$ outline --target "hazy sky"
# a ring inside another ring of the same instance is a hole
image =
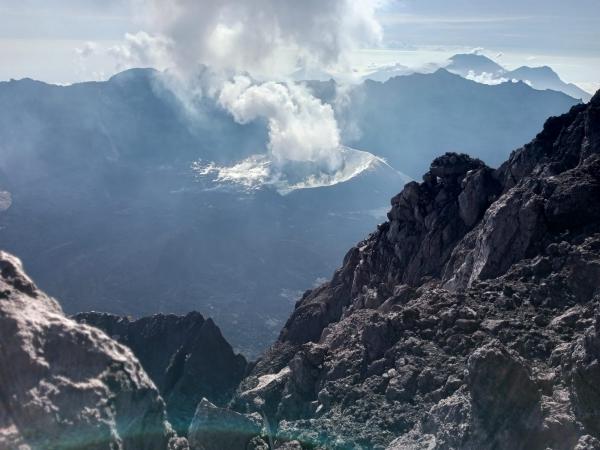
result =
[[[519,65],[550,65],[567,81],[576,83],[590,92],[600,87],[600,0],[451,0],[390,0],[376,11],[376,17],[384,32],[380,45],[350,52],[350,60],[358,69],[373,64],[399,63],[413,67],[428,62],[438,62],[455,53],[481,47],[484,53],[511,69]],[[144,14],[145,0],[0,0],[0,80],[29,77],[57,83],[68,83],[92,79],[105,79],[123,67],[118,50],[123,44],[126,33],[154,32],[141,18]],[[198,0],[213,4],[219,0]]]

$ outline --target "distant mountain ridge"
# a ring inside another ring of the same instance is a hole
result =
[[[560,79],[559,75],[551,68],[547,66],[535,67],[522,66],[513,70],[506,69],[491,59],[481,54],[474,53],[472,54],[457,54],[450,58],[446,69],[465,77],[480,77],[487,74],[490,76],[489,80],[523,81],[531,85],[534,89],[543,90],[548,89],[563,92],[572,97],[586,102],[590,100],[592,95],[572,83],[567,83]]]
[[[442,68],[468,79],[485,84],[498,84],[508,82],[523,81],[539,91],[548,89],[565,93],[573,98],[587,102],[592,98],[591,94],[572,83],[567,83],[560,79],[559,75],[551,68],[547,66],[537,67],[522,66],[513,70],[509,70],[490,58],[480,53],[468,53],[466,54],[457,54],[451,57],[444,63],[429,63],[417,68],[412,68],[398,64],[391,65],[379,68],[364,76],[362,80],[369,80],[385,82],[394,77],[416,74],[427,74],[432,73]]]
[[[427,169],[430,160],[443,151],[460,151],[475,155],[491,166],[497,166],[507,157],[511,149],[533,138],[548,117],[565,112],[578,101],[561,92],[535,90],[523,82],[488,85],[475,82],[443,69],[439,69],[432,73],[417,73],[391,78],[384,82],[368,80],[344,93],[346,99],[344,107],[337,107],[336,112],[347,145],[357,148],[365,148],[375,155],[383,157],[393,167],[398,168],[415,180]],[[334,105],[338,86],[334,81],[307,83],[318,97]]]

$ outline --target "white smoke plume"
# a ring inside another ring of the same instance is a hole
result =
[[[133,0],[141,24],[171,41],[173,63],[180,71],[196,71],[197,64],[204,64],[214,69],[236,69],[240,71],[248,71],[256,75],[260,72],[270,75],[290,64],[329,66],[343,63],[344,57],[349,50],[366,45],[377,45],[382,38],[382,29],[375,16],[376,9],[383,6],[383,0],[162,0]]]
[[[375,13],[385,0],[132,0],[138,14],[140,25],[151,31],[128,36],[128,42],[117,51],[122,60],[128,55],[146,65],[154,56],[157,65],[169,67],[181,80],[196,80],[205,67],[210,67],[211,82],[209,87],[203,86],[202,92],[215,98],[221,107],[229,111],[237,122],[246,123],[259,119],[265,120],[269,130],[268,161],[257,157],[244,162],[260,161],[261,169],[249,173],[263,173],[266,166],[272,179],[290,178],[289,167],[296,165],[308,177],[334,176],[336,171],[347,170],[345,159],[349,153],[341,147],[339,129],[332,108],[311,95],[307,88],[293,82],[281,83],[270,81],[259,83],[253,79],[274,80],[301,68],[335,69],[345,65],[348,52],[358,47],[378,45],[383,35]],[[251,73],[254,78],[240,74]],[[239,75],[230,78],[231,72]],[[198,92],[197,82],[193,89]]]
[[[288,162],[301,161],[320,162],[328,172],[338,169],[341,163],[341,155],[336,151],[340,146],[340,136],[332,107],[313,97],[305,87],[297,84],[284,84],[273,82],[266,82],[259,85],[253,85],[251,79],[245,76],[236,76],[233,81],[225,83],[219,96],[219,103],[232,113],[235,120],[239,123],[246,123],[261,118],[267,119],[269,128],[269,147],[274,163],[281,166]]]

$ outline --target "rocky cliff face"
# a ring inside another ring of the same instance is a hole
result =
[[[166,402],[169,421],[180,435],[186,435],[198,403],[204,398],[217,405],[224,406],[230,399],[245,373],[247,363],[243,356],[235,354],[231,346],[223,337],[219,329],[211,319],[205,319],[201,314],[194,312],[181,316],[159,314],[135,320],[104,313],[91,312],[79,314],[74,317],[77,321],[98,327],[116,340],[130,348],[161,393]]]
[[[465,155],[449,153],[434,160],[422,183],[411,182],[393,199],[387,222],[349,252],[330,282],[304,294],[274,345],[242,381],[227,408],[230,393],[246,368],[245,360],[235,355],[212,322],[193,312],[185,317],[156,316],[135,321],[104,314],[81,314],[76,321],[66,318],[57,303],[35,287],[16,258],[0,252],[0,448],[67,449],[185,449],[189,443],[176,435],[166,418],[174,418],[176,428],[188,434],[192,449],[412,449],[585,450],[600,448],[600,139],[600,93],[587,104],[576,106],[566,115],[550,119],[536,139],[516,152],[496,171]],[[168,416],[160,394],[141,366],[145,368],[168,401]],[[97,328],[130,347],[142,363],[128,349]]]
[[[600,276],[600,93],[587,105],[575,106],[568,114],[548,120],[542,132],[529,144],[514,152],[496,171],[465,155],[447,154],[434,160],[422,183],[411,182],[393,199],[387,222],[349,252],[331,281],[303,295],[278,340],[241,384],[233,406],[241,412],[259,411],[266,415],[280,440],[298,439],[304,448],[483,449],[600,449]]]
[[[80,324],[65,317],[57,302],[40,291],[24,273],[19,259],[0,251],[0,449],[140,449],[159,450],[188,448],[185,439],[177,438],[166,418],[165,406],[157,390],[129,349],[117,343],[95,328]]]

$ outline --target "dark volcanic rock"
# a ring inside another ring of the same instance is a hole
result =
[[[261,421],[251,419],[234,411],[217,407],[206,399],[202,399],[198,405],[189,430],[189,439],[192,450],[245,450],[249,447],[251,440],[261,432]]]
[[[77,321],[98,327],[116,340],[127,346],[131,349],[160,391],[167,404],[167,409],[169,420],[180,434],[186,434],[197,405],[203,397],[222,407],[228,402],[245,373],[247,363],[243,356],[235,354],[232,348],[211,319],[204,319],[202,315],[196,312],[181,316],[159,314],[135,320],[104,313],[91,312],[78,314],[74,317]]]
[[[534,141],[513,153],[496,171],[465,155],[447,154],[435,160],[421,183],[410,183],[393,199],[387,222],[349,252],[330,282],[304,294],[277,340],[240,386],[232,406],[241,412],[259,411],[267,417],[279,439],[297,439],[304,448],[483,449],[600,449],[600,392],[597,386],[600,375],[600,349],[597,319],[600,315],[600,93],[587,105],[575,106],[568,114],[550,119]]]
[[[512,442],[512,446],[520,446],[525,448],[538,447],[534,442],[529,442],[529,436],[535,436],[534,428],[539,425],[541,390],[532,378],[531,370],[523,360],[510,354],[505,347],[494,341],[471,353],[467,362],[467,384],[471,397],[471,405],[474,417],[476,417],[482,430],[492,430],[494,433],[485,433],[479,440],[483,442],[489,442],[491,447],[502,447],[504,442]]]
[[[0,251],[0,448],[7,449],[139,449],[186,449],[187,441],[177,438],[166,418],[165,405],[158,392],[130,350],[114,341],[96,328],[80,324],[65,317],[57,302],[40,291],[24,273],[19,259]]]

